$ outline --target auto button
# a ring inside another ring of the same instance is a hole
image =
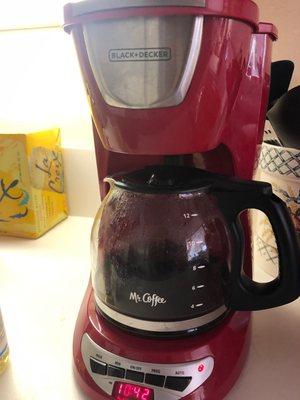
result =
[[[192,379],[192,377],[167,377],[165,385],[165,389],[166,388],[173,390],[182,392],[187,388],[190,383]]]

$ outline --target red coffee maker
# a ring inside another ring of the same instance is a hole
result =
[[[251,180],[262,137],[269,89],[272,42],[277,38],[276,30],[272,24],[258,23],[258,7],[250,0],[87,0],[65,6],[65,30],[73,34],[92,114],[101,196],[103,200],[108,191],[108,185],[103,181],[106,176],[128,170],[135,170],[154,164],[176,163]],[[221,400],[229,391],[241,372],[249,348],[250,312],[234,312],[215,328],[194,336],[180,338],[166,337],[162,338],[144,337],[118,328],[102,317],[96,308],[92,287],[90,283],[81,307],[74,335],[74,357],[76,378],[83,389],[93,400],[116,399],[171,400]],[[244,264],[244,269],[250,276],[252,267],[248,224],[245,217],[244,227],[248,232]]]

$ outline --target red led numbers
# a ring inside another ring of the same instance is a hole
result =
[[[154,393],[152,389],[150,389],[136,385],[132,384],[117,382],[116,382],[114,386],[113,392],[113,396],[115,400],[154,400]]]

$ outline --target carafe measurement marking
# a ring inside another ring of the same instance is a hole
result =
[[[191,307],[192,309],[197,308],[203,307],[204,305],[204,303],[201,303],[197,304],[192,304]]]
[[[192,290],[195,291],[197,289],[201,289],[205,287],[205,285],[199,285],[195,286],[196,285],[192,286]]]
[[[185,219],[189,219],[194,217],[198,217],[199,214],[194,213],[196,214],[186,213],[184,214],[183,215]]]
[[[193,266],[193,271],[197,271],[198,269],[202,269],[206,268],[206,265],[196,266],[197,265]]]

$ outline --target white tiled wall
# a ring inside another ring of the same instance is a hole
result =
[[[71,36],[67,34],[60,28],[53,28],[49,29],[40,29],[0,32],[0,132],[30,131],[55,126],[62,128],[63,147],[88,148],[93,148],[93,141],[91,129],[91,122],[83,85],[73,43]]]
[[[90,115],[73,43],[72,38],[59,28],[39,29],[4,31],[0,31],[0,132],[4,133],[32,131],[55,126],[61,127],[64,152],[65,170],[67,190],[69,200],[70,214],[80,216],[94,216],[99,206],[99,196],[97,175]]]
[[[295,64],[295,71],[291,87],[294,87],[300,84],[300,52],[299,48],[300,32],[300,26],[299,22],[300,14],[300,0],[255,0],[260,9],[260,19],[263,21],[268,21],[273,23],[277,26],[279,33],[279,40],[274,44],[273,53],[273,59],[278,60],[291,59]]]
[[[71,215],[79,216],[94,217],[100,205],[100,198],[96,163],[94,149],[76,149],[66,148],[64,151],[64,168],[66,180],[66,190],[68,195],[69,209]]]
[[[22,27],[48,25],[55,25],[62,24],[63,20],[63,8],[64,4],[68,3],[68,0],[16,0],[12,1],[6,0],[2,0],[0,3],[1,4],[0,23],[0,30],[15,27]],[[72,0],[72,2],[76,2],[79,0]]]

